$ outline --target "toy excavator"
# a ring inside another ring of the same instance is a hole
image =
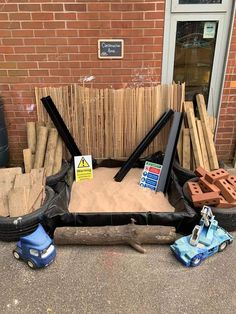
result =
[[[228,244],[232,243],[233,237],[226,231],[222,228],[218,226],[218,222],[215,218],[212,212],[210,207],[204,205],[201,211],[202,217],[199,224],[195,226],[193,230],[191,235],[183,237],[179,239],[172,245],[171,244],[171,249],[174,253],[177,258],[187,267],[192,266],[196,266],[200,265],[203,260],[217,252],[221,252],[226,248]]]

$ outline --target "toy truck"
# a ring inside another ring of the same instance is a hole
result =
[[[13,251],[13,256],[18,260],[22,260],[26,262],[30,268],[42,268],[47,266],[53,262],[55,258],[56,254],[56,250],[52,240],[45,231],[43,227],[39,224],[37,228],[34,232],[29,235],[21,237],[17,243],[16,247]]]
[[[204,205],[201,211],[202,217],[200,221],[200,224],[195,226],[193,230],[191,235],[186,236],[179,239],[172,245],[170,246],[177,259],[181,261],[186,267],[192,266],[196,266],[200,265],[203,260],[217,252],[221,252],[226,248],[228,244],[232,243],[233,237],[226,231],[222,228],[218,226],[218,222],[213,215],[210,207]]]

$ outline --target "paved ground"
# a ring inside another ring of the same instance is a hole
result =
[[[11,254],[14,244],[0,242],[0,266],[1,270],[0,301],[0,313],[31,313],[68,313],[72,314],[95,313],[102,314],[125,313],[155,314],[214,313],[236,313],[236,242],[227,248],[225,252],[217,254],[205,261],[201,266],[194,268],[185,268],[172,255],[168,246],[147,246],[147,253],[143,255],[128,247],[123,246],[109,247],[58,247],[56,261],[47,269],[36,271],[29,269],[27,265],[14,259]]]

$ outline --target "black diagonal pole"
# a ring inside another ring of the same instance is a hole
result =
[[[160,119],[159,119],[141,142],[130,156],[123,166],[120,169],[117,173],[114,178],[115,181],[120,182],[121,182],[126,175],[132,167],[134,163],[142,154],[145,150],[150,144],[161,130],[166,124],[171,117],[173,115],[174,111],[170,109],[170,110],[163,114]]]
[[[48,97],[43,97],[41,100],[44,106],[55,126],[59,134],[64,142],[72,157],[82,155],[82,154],[75,142],[65,123],[57,109],[53,101],[50,96],[46,96]]]
[[[173,163],[176,151],[178,141],[182,123],[183,116],[181,112],[175,112],[170,132],[169,133],[168,142],[166,148],[160,176],[157,188],[157,192],[161,192],[166,193],[167,191],[170,180],[170,176]]]

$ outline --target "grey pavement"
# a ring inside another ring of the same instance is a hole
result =
[[[0,313],[22,313],[26,314],[43,313],[74,313],[78,314],[89,313],[104,314],[109,313],[145,313],[149,314],[170,313],[180,314],[189,313],[215,313],[236,313],[236,243],[234,243],[223,252],[215,255],[204,261],[198,268],[186,268],[179,263],[172,254],[168,246],[145,246],[147,253],[141,254],[126,246],[98,247],[74,246],[57,247],[57,257],[54,263],[44,270],[32,270],[25,264],[14,259],[12,255],[13,243],[6,243],[0,242],[0,266],[1,270],[0,301]],[[236,232],[232,234],[236,236]]]

